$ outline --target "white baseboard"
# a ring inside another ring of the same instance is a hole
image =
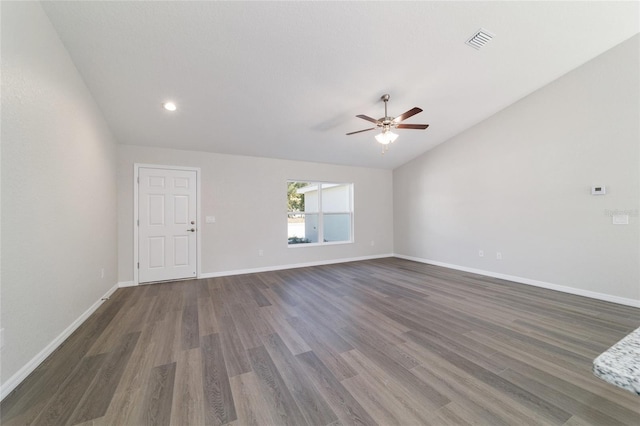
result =
[[[255,268],[240,269],[206,273],[202,273],[196,278],[199,279],[214,278],[218,277],[238,275],[265,272],[306,267],[350,262],[368,260],[392,257],[395,255],[388,253],[390,254],[375,255],[347,258],[300,263],[270,266]],[[132,281],[124,281],[118,283],[118,288],[130,287],[139,285]]]
[[[8,395],[54,351],[95,311],[104,301],[103,299],[110,297],[117,289],[119,285],[115,285],[81,315],[60,334],[33,358],[5,382],[0,385],[0,400],[2,400]]]
[[[198,278],[211,278],[236,275],[274,271],[280,270],[300,268],[304,267],[317,266],[366,260],[393,257],[393,254],[384,254],[380,255],[362,256],[360,257],[336,259],[319,261],[291,264],[271,266],[256,268],[233,270],[209,273],[202,273]]]
[[[483,270],[432,260],[398,254],[394,254],[394,257],[448,268],[477,274],[534,286],[572,294],[610,302],[628,306],[636,307],[640,308],[640,300],[626,298],[561,285],[510,275]]]

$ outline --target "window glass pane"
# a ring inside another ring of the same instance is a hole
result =
[[[288,184],[288,212],[318,212],[318,185],[314,183],[289,181]]]
[[[288,245],[313,243],[318,244],[337,242],[352,242],[352,233],[353,213],[352,209],[353,183],[328,183],[293,181],[287,181],[288,217]]]
[[[288,213],[288,244],[293,244],[318,243],[318,214],[292,213]]]
[[[351,237],[351,213],[326,213],[323,215],[324,225],[324,242],[350,241]]]
[[[351,185],[349,184],[322,184],[322,208],[323,212],[351,212],[350,203],[351,195],[350,197]]]

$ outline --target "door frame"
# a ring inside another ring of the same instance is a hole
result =
[[[139,285],[139,271],[138,267],[139,257],[139,229],[138,225],[139,217],[139,172],[140,168],[162,169],[167,170],[194,171],[196,174],[196,226],[197,232],[195,233],[196,241],[196,279],[201,278],[201,241],[200,234],[202,229],[201,222],[201,171],[199,167],[188,167],[152,164],[138,163],[134,163],[134,168],[133,185],[134,189],[133,228],[134,239],[133,252],[133,269],[134,285]]]

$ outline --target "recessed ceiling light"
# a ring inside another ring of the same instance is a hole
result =
[[[163,106],[166,110],[171,111],[176,111],[177,107],[174,102],[167,102],[163,104]]]

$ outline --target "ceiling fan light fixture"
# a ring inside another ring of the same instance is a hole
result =
[[[381,132],[375,136],[376,141],[384,147],[382,152],[384,155],[390,144],[394,143],[398,136],[398,134],[392,132],[391,129],[419,129],[424,130],[430,125],[426,124],[404,124],[403,121],[423,111],[421,108],[415,107],[396,117],[389,116],[387,109],[387,103],[390,97],[389,94],[381,95],[381,99],[384,103],[384,110],[385,114],[381,119],[376,119],[362,114],[355,116],[375,124],[375,127],[373,127],[348,133],[345,135],[352,135],[377,129],[381,129]]]
[[[380,144],[387,145],[394,142],[397,139],[398,135],[388,130],[387,130],[375,136],[375,138]]]

